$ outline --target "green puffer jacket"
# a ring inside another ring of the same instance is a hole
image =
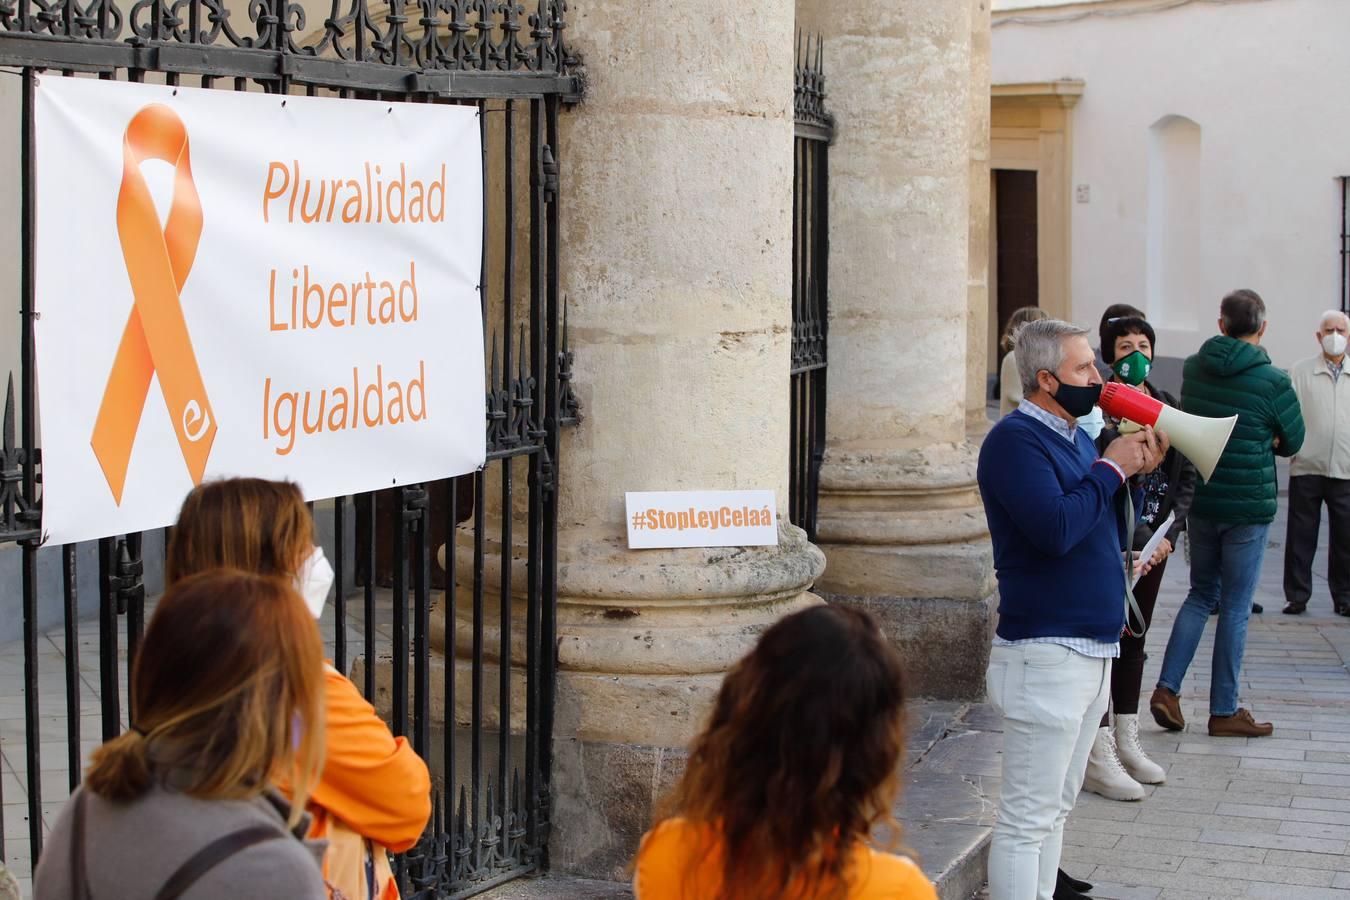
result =
[[[1234,338],[1220,335],[1207,340],[1198,353],[1185,359],[1180,407],[1187,413],[1209,417],[1227,417],[1236,413],[1240,419],[1208,484],[1197,483],[1190,516],[1239,525],[1271,523],[1277,510],[1277,485],[1274,455],[1294,456],[1304,441],[1304,427],[1299,404],[1287,373],[1273,366],[1265,349]]]

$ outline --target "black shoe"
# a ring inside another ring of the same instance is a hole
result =
[[[1343,604],[1341,605],[1335,605],[1334,610],[1335,614],[1346,617],[1350,617],[1350,604]]]
[[[1288,602],[1282,610],[1283,615],[1298,615],[1303,614],[1306,610],[1306,604]]]
[[[1264,607],[1259,603],[1252,603],[1252,614],[1262,614],[1264,611]]]
[[[1059,869],[1057,873],[1056,887],[1053,895],[1056,900],[1074,900],[1078,897],[1083,896],[1092,889],[1093,884],[1069,876],[1063,869]]]

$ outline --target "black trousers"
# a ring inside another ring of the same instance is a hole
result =
[[[1328,581],[1334,608],[1350,607],[1350,479],[1337,479],[1314,475],[1302,475],[1289,478],[1289,503],[1284,566],[1284,589],[1286,601],[1297,606],[1306,606],[1312,594],[1312,566],[1318,543],[1322,503],[1327,505],[1330,527]]]
[[[1107,727],[1111,713],[1130,715],[1138,713],[1140,695],[1145,659],[1145,643],[1152,619],[1162,579],[1168,560],[1162,562],[1133,585],[1133,594],[1144,618],[1145,634],[1139,637],[1122,636],[1120,642],[1120,656],[1112,661],[1111,678],[1111,704],[1101,721],[1101,727]]]

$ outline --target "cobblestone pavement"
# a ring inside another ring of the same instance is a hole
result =
[[[1350,900],[1350,672],[1350,619],[1333,615],[1326,584],[1326,522],[1314,571],[1314,596],[1305,615],[1283,616],[1282,570],[1285,529],[1282,500],[1281,516],[1272,526],[1257,599],[1266,611],[1251,618],[1241,685],[1241,703],[1276,728],[1270,738],[1210,738],[1206,731],[1213,620],[1181,692],[1188,728],[1178,735],[1161,730],[1148,717],[1146,702],[1156,680],[1171,623],[1188,587],[1188,568],[1180,556],[1168,567],[1149,644],[1141,722],[1142,740],[1150,755],[1167,769],[1168,781],[1139,803],[1118,803],[1084,792],[1067,826],[1064,866],[1071,874],[1095,883],[1094,897],[1133,900],[1255,897]]]

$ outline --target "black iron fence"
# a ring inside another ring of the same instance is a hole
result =
[[[828,152],[834,129],[833,117],[826,111],[822,42],[799,38],[795,79],[795,141],[793,234],[792,330],[790,398],[789,520],[805,530],[809,539],[815,541],[819,476],[825,442],[828,306]]]
[[[487,355],[486,467],[460,478],[317,503],[314,517],[334,562],[338,592],[323,620],[335,666],[347,672],[359,654],[356,682],[433,767],[433,819],[418,846],[395,859],[404,897],[464,896],[545,865],[550,823],[549,777],[554,688],[558,432],[578,419],[560,288],[558,112],[581,88],[564,40],[565,0],[541,0],[526,7],[494,0],[335,0],[325,21],[311,25],[301,3],[255,0],[240,23],[221,0],[0,0],[0,66],[15,68],[22,82],[20,170],[4,173],[21,203],[20,280],[6,292],[16,296],[22,324],[17,398],[11,375],[0,450],[0,553],[18,554],[23,653],[0,656],[0,668],[22,656],[22,699],[22,734],[0,731],[0,746],[25,797],[27,860],[35,863],[56,808],[77,785],[90,747],[127,727],[126,679],[147,615],[147,569],[159,570],[166,534],[111,535],[90,546],[41,547],[41,472],[33,340],[34,82],[42,70],[102,78],[388,101],[466,104],[478,107],[483,146],[482,169],[458,175],[482,180],[485,195],[481,279]],[[81,622],[81,593],[96,584],[98,621]],[[9,861],[24,854],[8,853],[0,827],[0,855]],[[47,758],[62,744],[63,766]],[[59,579],[46,576],[59,555]],[[44,615],[60,623],[46,633]]]

